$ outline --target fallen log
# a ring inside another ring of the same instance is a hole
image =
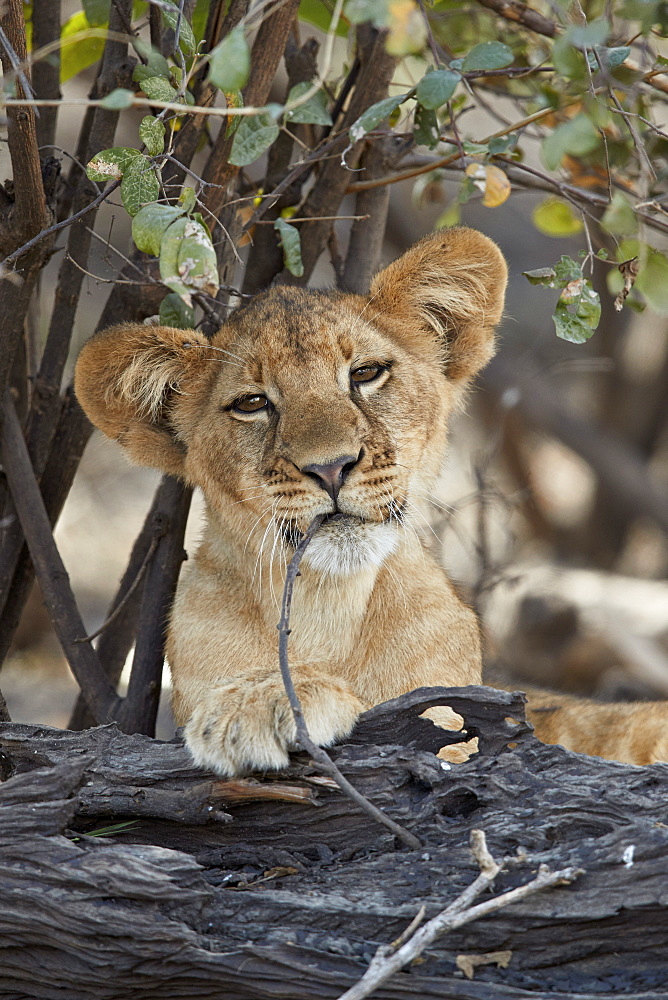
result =
[[[668,996],[668,893],[666,889],[668,766],[640,768],[589,758],[537,743],[523,719],[522,697],[482,688],[420,690],[367,712],[346,742],[330,751],[344,775],[371,800],[420,839],[422,848],[410,851],[385,828],[375,824],[316,771],[305,754],[296,754],[288,771],[227,782],[193,768],[183,744],[124,735],[113,725],[78,733],[4,722],[0,731],[0,987],[2,1000],[208,998],[334,1000],[359,981],[380,946],[397,939],[423,906],[428,921],[454,901],[480,874],[469,844],[472,829],[482,830],[501,869],[479,898],[482,903],[534,880],[540,865],[585,872],[576,881],[542,890],[446,933],[372,993],[385,1000],[414,996],[468,1000],[597,998],[610,993],[637,1000]],[[465,764],[447,765],[433,755],[444,734],[418,715],[427,706],[446,703],[466,719],[466,736],[479,735],[480,751]]]

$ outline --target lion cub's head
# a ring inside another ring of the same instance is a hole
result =
[[[134,325],[112,328],[93,338],[82,351],[76,370],[76,394],[92,422],[124,446],[134,461],[164,470],[202,488],[213,516],[257,552],[270,527],[289,545],[319,512],[329,515],[308,550],[311,565],[326,572],[353,572],[370,563],[378,565],[393,550],[416,502],[431,488],[443,462],[448,417],[472,377],[493,354],[493,330],[502,312],[507,270],[500,251],[490,240],[473,230],[452,229],[427,237],[375,277],[369,297],[276,286],[233,314],[211,341],[196,331]]]

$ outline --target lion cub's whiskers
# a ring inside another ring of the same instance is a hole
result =
[[[350,333],[352,335],[354,334],[357,328],[361,323],[362,318],[366,310],[370,307],[374,300],[378,296],[378,292],[374,293],[376,294],[370,296],[362,309],[357,316],[354,317],[354,321]]]
[[[261,599],[262,587],[262,559],[264,548],[268,533],[274,524],[275,520],[275,510],[280,498],[276,498],[271,505],[271,516],[264,532],[256,560],[251,581],[251,586],[254,582],[256,574],[259,567],[259,595]]]
[[[248,546],[251,537],[256,527],[268,511],[269,511],[273,508],[275,501],[273,501],[265,507],[264,507],[259,516],[258,516],[249,530],[244,547],[243,551],[245,552]]]

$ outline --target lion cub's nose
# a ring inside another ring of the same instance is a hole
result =
[[[338,458],[333,462],[325,464],[311,464],[301,467],[301,471],[315,480],[329,495],[335,503],[341,488],[346,478],[360,458],[361,453],[357,456],[345,455]]]

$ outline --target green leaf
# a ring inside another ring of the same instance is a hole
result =
[[[279,217],[274,224],[274,228],[279,234],[281,244],[283,252],[285,266],[294,276],[303,276],[304,270],[301,254],[301,247],[299,230],[295,226],[291,225],[283,219]]]
[[[555,324],[557,336],[565,340],[575,343],[584,343],[590,338],[598,325],[601,313],[600,297],[593,289],[589,280],[584,278],[580,273],[579,277],[572,280],[564,288],[558,301],[553,318]]]
[[[639,20],[641,23],[641,29],[644,34],[648,33],[659,19],[659,13],[661,5],[660,0],[627,0],[622,6],[620,12],[622,16],[631,20]]]
[[[571,120],[559,126],[543,141],[541,153],[545,165],[552,170],[557,169],[566,154],[576,157],[585,155],[594,151],[601,141],[600,133],[590,119],[584,113],[579,113]]]
[[[192,291],[201,291],[215,297],[219,286],[216,255],[208,232],[199,221],[184,216],[171,224],[164,234],[160,250],[160,279],[190,307]]]
[[[192,212],[191,218],[198,222],[206,232],[211,242],[212,236],[209,227],[205,221],[204,218],[200,212]]]
[[[211,0],[196,0],[195,4],[195,8],[191,16],[191,23],[194,34],[198,43],[202,40],[205,34]]]
[[[436,113],[434,110],[425,108],[418,103],[415,114],[415,121],[414,136],[415,142],[419,145],[424,145],[431,149],[435,148],[440,140],[440,130]]]
[[[318,89],[307,101],[286,112],[286,121],[305,124],[317,124],[327,126],[333,123],[327,107],[327,97],[322,89]],[[287,101],[288,106],[299,99],[312,88],[312,84],[308,82],[302,82],[291,88]]]
[[[377,28],[383,28],[388,26],[390,21],[390,5],[389,0],[347,0],[344,9],[344,15],[352,24],[358,24],[370,22]]]
[[[584,229],[581,218],[576,214],[568,203],[556,198],[548,198],[535,208],[532,214],[533,223],[538,230],[546,235],[553,237],[567,237],[575,235]]]
[[[327,33],[330,27],[331,19],[331,13],[327,5],[320,0],[301,0],[298,13],[299,19],[320,28],[323,32]],[[340,37],[347,37],[349,29],[348,19],[341,18],[338,23],[335,34]]]
[[[436,70],[425,75],[417,85],[416,97],[419,103],[426,109],[437,109],[450,100],[461,78],[461,74],[448,70]]]
[[[82,6],[89,25],[94,26],[103,26],[108,22],[111,3],[111,0],[83,0]]]
[[[179,20],[179,12],[178,7],[174,4],[174,11],[161,7],[160,9],[162,18],[169,27],[176,32],[177,22],[179,25],[179,46],[181,50],[187,53],[192,54],[196,51],[197,43],[191,27],[186,17],[182,14]],[[173,0],[168,0],[168,2],[173,2]]]
[[[589,53],[594,63],[592,68],[597,69],[600,61],[605,69],[614,69],[623,64],[630,54],[631,50],[630,46],[618,46],[620,47],[602,48],[597,48],[596,53]]]
[[[141,83],[141,87],[146,96],[151,100],[169,103],[176,101],[178,95],[176,89],[170,84],[168,80],[161,76],[155,76],[142,79]]]
[[[196,193],[194,188],[190,187],[184,187],[179,195],[178,202],[179,205],[185,213],[190,213],[196,205]]]
[[[113,90],[100,101],[100,106],[108,110],[123,110],[129,107],[134,103],[135,95],[133,91],[123,88],[117,88]]]
[[[490,155],[496,155],[503,154],[516,147],[518,139],[517,133],[507,136],[490,139],[488,144],[488,148]]]
[[[139,134],[150,155],[155,156],[163,152],[164,148],[164,139],[166,132],[166,128],[164,124],[160,119],[150,115],[143,118],[139,126]]]
[[[601,220],[601,225],[611,233],[620,236],[632,236],[636,234],[638,227],[638,219],[628,199],[621,191],[616,191],[613,195],[611,203],[607,208]]]
[[[637,278],[635,288],[642,293],[650,307],[660,315],[668,315],[668,260],[665,255],[651,248],[645,248],[649,251],[646,260]]]
[[[396,109],[408,99],[410,92],[386,98],[370,106],[353,124],[349,130],[350,141],[354,143],[361,139],[369,132],[390,116]]]
[[[434,225],[434,230],[445,228],[449,228],[460,224],[461,220],[461,205],[457,202],[452,202],[437,219]]]
[[[561,287],[582,277],[582,270],[580,265],[570,257],[566,255],[562,255],[559,262],[554,266],[557,281],[561,283]]]
[[[141,155],[138,150],[130,147],[112,147],[96,154],[89,162],[86,169],[87,176],[90,180],[100,183],[121,178],[132,161],[137,157]]]
[[[185,303],[182,297],[174,292],[170,292],[165,296],[160,305],[159,311],[160,321],[164,325],[181,329],[192,329],[194,326],[195,318],[194,309]]]
[[[563,288],[571,282],[576,281],[582,277],[582,267],[568,255],[562,255],[558,263],[552,267],[548,267],[522,272],[532,285],[539,285],[550,288]]]
[[[91,26],[83,10],[71,16],[61,30],[60,82],[64,83],[98,61],[101,57],[104,49],[104,38],[91,37],[90,30]]]
[[[132,221],[132,237],[138,249],[143,252],[159,256],[162,239],[167,229],[173,222],[184,214],[185,210],[182,206],[171,206],[159,204],[154,202],[139,209]]]
[[[247,82],[250,70],[250,51],[243,27],[239,25],[213,49],[209,57],[209,71],[208,82],[222,91],[234,91],[241,90]]]
[[[465,139],[462,144],[462,147],[467,154],[474,155],[488,154],[489,150],[488,145],[475,142]]]
[[[124,172],[120,190],[122,202],[129,215],[135,216],[144,204],[156,201],[160,193],[160,185],[154,169],[147,157],[140,154],[132,161]]]
[[[139,82],[152,77],[160,77],[169,78],[170,72],[170,68],[168,62],[160,52],[144,42],[140,39],[133,40],[133,46],[140,56],[147,60],[145,63],[141,62],[136,65],[133,71],[133,81]]]
[[[279,135],[280,129],[269,113],[264,112],[254,116],[249,116],[242,119],[235,133],[229,158],[229,162],[237,166],[245,166],[257,160],[272,144]]]
[[[522,272],[523,276],[527,278],[532,285],[539,285],[544,287],[553,288],[558,287],[556,280],[556,273],[554,268],[546,267]]]
[[[567,79],[579,80],[583,78],[585,71],[585,62],[583,54],[570,43],[565,34],[555,40],[552,47],[552,61],[559,75]]]
[[[462,72],[469,72],[490,70],[504,68],[512,64],[514,60],[513,52],[507,45],[496,41],[479,42],[466,56],[461,65]]]
[[[592,48],[603,45],[607,38],[610,28],[608,21],[604,19],[599,19],[590,22],[584,25],[571,25],[563,35],[569,43],[575,47],[580,48]]]

